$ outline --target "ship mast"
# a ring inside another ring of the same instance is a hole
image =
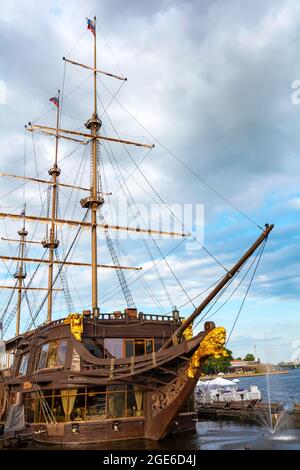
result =
[[[49,169],[48,173],[51,177],[52,187],[52,192],[51,217],[50,230],[49,237],[46,237],[42,242],[42,247],[49,249],[48,285],[47,314],[47,322],[51,322],[52,318],[53,296],[53,270],[54,250],[58,248],[59,244],[57,237],[57,229],[55,223],[57,216],[57,198],[58,192],[57,181],[61,171],[58,167],[58,150],[59,136],[58,131],[59,127],[60,107],[60,90],[58,90],[57,117],[56,115],[56,128],[57,130],[55,138],[55,154],[54,165]]]
[[[93,33],[94,37],[94,72],[93,70],[94,84],[93,96],[94,106],[92,118],[85,123],[85,127],[90,130],[92,138],[91,139],[91,179],[90,196],[81,200],[81,206],[84,208],[89,208],[91,211],[91,252],[92,258],[91,262],[92,266],[92,310],[93,316],[97,318],[99,316],[98,297],[97,257],[97,211],[99,207],[103,205],[104,201],[102,193],[100,172],[98,175],[98,165],[100,157],[100,149],[98,141],[98,133],[101,127],[102,123],[97,114],[97,62],[96,33],[96,17],[94,17],[94,29]]]
[[[57,224],[64,224],[74,227],[86,227],[91,229],[91,263],[70,262],[65,259],[64,264],[78,266],[91,266],[92,274],[92,311],[95,318],[99,316],[100,310],[98,304],[98,279],[97,268],[130,269],[138,270],[141,268],[121,266],[117,262],[113,266],[97,264],[97,229],[144,233],[149,235],[155,234],[185,237],[189,234],[156,230],[150,228],[130,227],[97,223],[97,211],[104,203],[104,194],[102,188],[100,166],[100,141],[102,140],[114,143],[121,143],[125,145],[131,145],[142,148],[152,149],[155,145],[118,138],[105,136],[99,133],[102,123],[97,112],[97,73],[123,81],[127,81],[127,77],[123,77],[101,70],[97,68],[96,25],[96,16],[92,21],[88,19],[88,27],[94,35],[93,54],[94,59],[92,67],[63,57],[64,61],[93,71],[93,110],[91,118],[84,124],[90,133],[70,130],[60,128],[59,96],[56,100],[58,103],[56,128],[30,123],[26,127],[27,131],[41,133],[39,134],[55,137],[56,141],[54,166],[47,172],[53,178],[49,181],[0,172],[0,176],[13,177],[39,183],[47,184],[52,186],[52,207],[51,216],[44,217],[29,215],[20,217],[16,214],[0,212],[0,218],[8,217],[16,220],[20,219],[37,222],[44,222],[50,225],[50,231],[42,242],[43,247],[49,249],[49,260],[26,258],[22,261],[45,263],[49,263],[47,305],[47,322],[52,321],[52,312],[53,300],[52,295],[54,279],[53,274],[53,267],[57,262],[54,258],[54,253],[60,244],[57,238]],[[58,159],[58,138],[90,146],[91,151],[90,160],[90,188],[85,188],[64,183],[58,181],[60,170],[57,163]],[[82,207],[91,211],[91,222],[61,219],[57,218],[57,208],[58,202],[57,198],[59,186],[73,188],[89,192],[89,195],[80,201]],[[8,257],[0,256],[3,260],[10,259],[20,262],[20,257]]]

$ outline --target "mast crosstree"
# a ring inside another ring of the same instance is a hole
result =
[[[111,225],[105,223],[98,223],[97,218],[98,209],[102,207],[105,201],[104,196],[112,194],[103,192],[101,180],[101,155],[100,140],[151,149],[155,145],[101,135],[100,130],[102,126],[102,122],[98,115],[97,108],[97,73],[126,82],[127,78],[104,71],[97,68],[97,42],[96,17],[94,17],[93,26],[93,67],[63,57],[64,61],[93,71],[93,111],[90,119],[84,124],[89,133],[66,129],[62,129],[60,125],[60,90],[56,97],[49,99],[57,106],[56,121],[56,127],[52,127],[29,123],[25,128],[27,131],[55,137],[55,145],[54,164],[49,170],[50,180],[17,175],[1,172],[0,176],[14,178],[48,185],[51,192],[51,209],[47,217],[0,212],[0,218],[9,218],[15,220],[21,219],[25,222],[33,222],[46,223],[48,227],[44,238],[41,243],[44,248],[49,250],[49,259],[25,257],[24,253],[27,233],[20,236],[19,244],[23,254],[17,257],[0,255],[1,260],[11,260],[20,262],[17,280],[19,296],[21,305],[22,294],[21,289],[37,289],[39,288],[24,287],[21,269],[25,262],[33,263],[48,264],[47,322],[52,321],[53,298],[54,284],[53,270],[56,264],[71,266],[91,266],[92,313],[95,318],[99,317],[98,267],[115,269],[128,307],[135,307],[123,270],[128,269],[140,271],[141,267],[121,266],[108,231],[112,230],[141,233],[164,236],[183,237],[190,235],[182,232],[171,232],[146,228]],[[90,157],[91,171],[89,188],[65,183],[58,181],[61,171],[58,166],[59,138],[78,142],[91,147]],[[65,225],[89,229],[91,233],[91,263],[85,263],[73,261],[61,260],[56,255],[60,243],[57,236],[57,227]],[[58,219],[58,193],[59,187],[88,191],[89,195],[80,200],[81,207],[89,210],[91,217],[90,222],[64,219]],[[113,265],[98,264],[97,231],[100,227],[104,231],[108,247],[113,261]],[[19,326],[16,330],[19,335],[20,319],[20,313],[18,309],[17,322]],[[68,304],[71,305],[68,288],[63,286],[63,291],[67,290]],[[6,241],[18,241],[13,239],[1,238]],[[38,244],[38,241],[29,241],[30,244]],[[3,286],[3,288],[10,288],[10,286]],[[103,222],[103,217],[99,220]]]

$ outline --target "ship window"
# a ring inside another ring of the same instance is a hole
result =
[[[38,364],[37,369],[41,369],[46,367],[47,362],[47,358],[49,346],[49,343],[45,344],[44,344],[41,349]]]
[[[130,385],[112,385],[105,387],[85,388],[66,390],[43,390],[43,398],[35,393],[26,394],[25,399],[25,417],[27,422],[43,423],[47,421],[45,414],[45,403],[48,411],[51,411],[57,422],[78,421],[100,421],[113,418],[130,417],[143,416],[143,392],[139,387]]]
[[[59,343],[57,357],[57,365],[59,365],[63,366],[65,363],[67,348],[67,341],[65,340],[61,340]]]
[[[49,345],[47,361],[47,367],[49,367],[51,368],[56,366],[57,365],[58,353],[58,346],[59,342],[57,341],[52,341]]]
[[[37,369],[50,368],[59,366],[63,366],[65,362],[67,346],[67,340],[55,340],[45,344],[41,348],[38,363]]]
[[[154,349],[153,346],[154,340],[152,339],[146,339],[143,338],[139,339],[128,339],[124,340],[124,347],[125,357],[138,356],[144,355],[147,354],[152,353]]]
[[[145,355],[145,341],[143,340],[135,340],[135,356]]]
[[[153,352],[153,340],[151,339],[147,339],[145,342],[146,349],[146,353],[148,354]]]
[[[133,340],[126,340],[125,343],[125,356],[128,357],[134,356],[134,344]]]
[[[26,373],[28,362],[29,357],[29,353],[25,353],[27,354],[22,355],[18,372],[18,375],[24,375]]]

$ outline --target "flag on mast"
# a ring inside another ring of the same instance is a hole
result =
[[[87,20],[87,29],[89,29],[95,37],[95,25],[94,21],[90,20],[92,19],[86,18]]]
[[[59,105],[59,99],[57,97],[53,97],[48,100],[53,103],[58,109]]]

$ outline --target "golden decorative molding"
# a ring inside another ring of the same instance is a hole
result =
[[[187,374],[189,378],[195,378],[197,371],[199,368],[202,360],[212,356],[216,358],[228,356],[224,346],[226,341],[226,332],[225,328],[221,327],[217,327],[211,331],[205,336],[200,345],[192,357],[189,366],[187,370]]]
[[[83,322],[84,314],[80,315],[79,313],[70,313],[66,319],[64,321],[65,324],[70,324],[71,330],[71,332],[75,338],[79,341],[81,341],[81,337],[83,332]]]

